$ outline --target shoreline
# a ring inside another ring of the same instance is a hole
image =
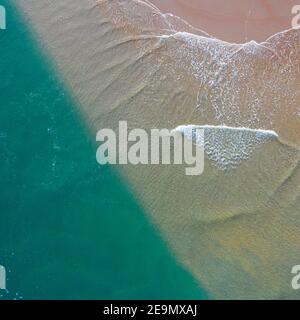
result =
[[[109,125],[113,130],[123,118],[129,119],[131,127],[148,129],[157,126],[174,128],[185,123],[195,123],[201,125],[238,127],[248,124],[277,132],[296,142],[299,136],[297,119],[292,122],[291,112],[299,99],[297,95],[297,75],[298,32],[292,31],[278,35],[265,45],[277,53],[278,57],[267,50],[262,52],[259,46],[239,46],[215,40],[215,46],[209,45],[207,40],[194,37],[139,38],[139,34],[161,35],[167,30],[183,32],[190,29],[180,20],[173,24],[161,15],[135,1],[131,3],[135,6],[128,9],[124,3],[102,1],[96,5],[93,0],[66,0],[63,6],[59,0],[53,0],[51,8],[45,7],[40,0],[16,0],[26,14],[81,106],[81,111],[93,133],[97,128]],[[295,239],[300,240],[298,229],[293,228],[292,221],[298,218],[296,211],[298,207],[297,196],[299,164],[299,152],[273,140],[255,147],[250,158],[229,173],[218,170],[207,157],[205,171],[200,179],[182,177],[181,168],[169,168],[129,167],[118,169],[125,178],[129,186],[148,213],[151,220],[160,230],[172,251],[178,259],[205,287],[214,297],[267,298],[277,297],[278,293],[290,296],[288,284],[290,274],[284,273],[299,250]],[[289,58],[292,65],[289,70],[288,78],[279,78],[280,68],[285,69]],[[223,278],[225,271],[227,278],[220,289],[218,281]],[[289,199],[283,198],[286,184],[289,192]],[[268,271],[272,269],[276,263],[276,273],[269,275]],[[271,109],[273,123],[268,122]],[[286,254],[285,247],[288,243],[290,252]],[[281,197],[282,201],[278,206],[277,199]],[[291,43],[294,51],[288,51]],[[265,87],[266,95],[260,90]],[[288,37],[288,43],[281,37]]]
[[[210,1],[202,0],[201,3],[196,0],[183,1],[181,0],[148,0],[152,3],[164,13],[171,13],[180,17],[185,20],[193,26],[204,30],[218,39],[233,43],[242,43],[254,40],[257,42],[263,42],[271,36],[281,31],[286,30],[291,28],[291,22],[294,16],[291,11],[292,7],[299,4],[296,0],[287,0],[289,1],[278,0],[267,2],[260,0],[256,0],[253,2],[245,2],[234,0],[227,1],[226,7],[222,6],[218,0]]]

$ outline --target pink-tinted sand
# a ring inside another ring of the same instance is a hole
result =
[[[295,14],[292,14],[292,8],[296,5],[300,4],[300,0],[225,0],[149,0],[165,13],[171,13],[181,17],[194,26],[201,29],[218,38],[227,41],[241,43],[252,40],[260,42],[265,40],[272,35],[278,32],[291,28],[291,22]]]

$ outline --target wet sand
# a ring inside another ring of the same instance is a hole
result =
[[[299,192],[300,170],[299,166],[300,46],[300,30],[291,30],[277,34],[262,44],[251,42],[244,45],[229,44],[209,37],[205,31],[196,30],[178,18],[164,15],[146,1],[101,1],[83,0],[52,1],[49,7],[39,0],[18,0],[17,2],[32,24],[45,47],[81,105],[81,112],[91,129],[92,137],[100,129],[106,127],[117,128],[119,120],[128,120],[131,128],[174,128],[182,124],[211,125],[217,136],[223,125],[239,128],[274,130],[280,136],[257,143],[243,132],[239,139],[247,153],[251,148],[251,154],[235,168],[220,170],[216,159],[211,159],[207,152],[204,173],[199,177],[186,177],[182,167],[167,166],[123,166],[119,173],[127,180],[135,195],[147,210],[152,220],[159,228],[178,259],[215,298],[276,298],[297,297],[297,293],[290,288],[290,270],[297,262],[300,239]],[[220,145],[235,145],[237,139],[231,139],[232,131],[225,130]]]
[[[243,43],[252,40],[259,42],[264,41],[269,37],[276,33],[291,27],[292,14],[291,9],[294,5],[298,5],[300,1],[294,0],[256,0],[250,1],[230,0],[226,1],[226,4],[219,0],[149,0],[165,13],[171,13],[181,17],[192,25],[205,31],[219,39],[230,42]]]

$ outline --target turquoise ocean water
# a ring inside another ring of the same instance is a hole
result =
[[[126,185],[117,175],[111,167],[99,167],[96,162],[93,141],[77,111],[78,107],[39,47],[28,27],[10,1],[0,1],[7,9],[7,31],[0,30],[0,241],[0,262],[7,270],[7,292],[1,291],[1,299],[160,299],[202,299],[208,297],[190,275],[177,263],[157,231],[148,220],[146,215],[130,193]]]

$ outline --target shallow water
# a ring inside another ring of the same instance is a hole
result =
[[[210,138],[203,176],[197,177],[185,177],[183,167],[126,166],[119,169],[128,186],[139,200],[150,218],[167,241],[176,257],[215,298],[259,298],[298,297],[290,285],[290,268],[298,263],[299,233],[300,222],[299,215],[299,123],[300,89],[299,30],[280,32],[262,44],[252,41],[239,46],[211,38],[204,32],[187,25],[182,19],[165,15],[149,5],[149,1],[121,0],[98,1],[88,0],[53,0],[48,8],[39,0],[16,0],[49,53],[74,96],[80,101],[80,111],[92,135],[103,127],[117,128],[119,120],[128,120],[130,127],[149,129],[157,127],[170,129],[189,124],[210,127]],[[261,141],[260,129],[276,131],[271,139]],[[242,142],[242,153],[233,158],[229,151],[235,149]],[[215,164],[229,160],[235,162],[235,166],[223,168]],[[253,131],[239,130],[244,127]]]
[[[8,292],[1,291],[1,299],[164,299],[168,298],[185,299],[203,298],[208,297],[194,280],[175,260],[153,226],[149,222],[144,212],[130,193],[126,185],[111,167],[97,167],[93,141],[78,110],[77,102],[71,96],[24,21],[9,1],[1,1],[7,8],[8,29],[0,34],[0,90],[1,94],[0,121],[0,183],[1,187],[0,204],[0,264],[5,266],[8,275],[7,284]]]

